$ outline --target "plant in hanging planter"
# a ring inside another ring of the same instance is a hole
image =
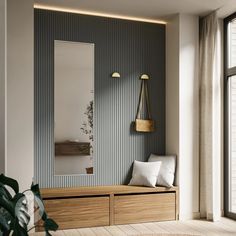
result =
[[[84,134],[88,135],[89,140],[90,140],[92,144],[93,142],[93,101],[90,101],[86,108],[86,111],[84,113],[87,117],[87,122],[83,122],[81,129]],[[90,147],[91,149],[91,153],[93,153],[93,146],[91,143]]]
[[[43,226],[45,230],[46,236],[50,236],[49,230],[55,231],[59,228],[55,221],[49,218],[48,217],[44,209],[43,202],[41,197],[39,188],[38,184],[34,185],[32,183],[31,189],[25,191],[21,193],[19,191],[19,186],[17,181],[2,174],[0,176],[0,235],[6,236],[10,235],[17,236],[27,236],[30,230],[35,227],[32,223],[32,219],[35,218],[34,223],[41,219],[43,222]],[[15,195],[11,194],[10,188],[14,194]],[[30,228],[30,224],[34,226]]]

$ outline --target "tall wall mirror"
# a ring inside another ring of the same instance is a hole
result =
[[[90,174],[94,174],[93,162],[94,164],[94,136],[93,132],[94,126],[93,118],[94,108],[94,44],[88,43],[63,41],[55,40],[54,51],[54,117],[55,123],[54,127],[55,153],[55,175],[67,175]]]

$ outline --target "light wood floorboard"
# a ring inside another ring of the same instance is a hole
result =
[[[51,234],[54,236],[127,236],[131,235],[136,236],[151,236],[168,234],[172,234],[173,236],[182,234],[182,235],[205,236],[236,236],[236,221],[230,220],[226,218],[221,218],[220,222],[211,222],[203,220],[176,221],[158,222],[125,225],[111,226],[101,227],[87,228],[75,229],[58,231]],[[42,233],[32,233],[31,236],[42,236]]]
[[[112,236],[112,234],[108,231],[107,231],[105,227],[93,227],[95,228],[91,228],[93,232],[94,232],[96,236]]]
[[[81,235],[78,231],[77,229],[71,229],[69,230],[65,230],[64,232],[65,236],[81,236]]]
[[[143,225],[147,228],[156,233],[166,233],[167,231],[161,227],[160,226],[158,223],[152,222],[150,223],[144,223]]]
[[[137,235],[139,232],[129,225],[120,225],[116,227],[120,228],[126,235]]]
[[[139,234],[151,234],[156,233],[152,230],[149,229],[151,228],[147,228],[144,224],[131,224],[130,226],[134,228],[137,232],[138,231]]]
[[[127,234],[118,227],[116,226],[105,226],[107,227],[103,227],[109,232],[111,232],[109,233],[113,236],[126,236]]]
[[[80,228],[82,229],[77,229],[78,233],[78,235],[85,236],[96,236],[96,235],[92,230],[92,228]]]

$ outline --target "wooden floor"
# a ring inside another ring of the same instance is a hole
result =
[[[87,228],[77,229],[58,231],[51,234],[57,236],[115,236],[138,235],[149,236],[170,234],[175,235],[181,235],[214,236],[236,236],[236,222],[225,218],[221,218],[220,222],[210,222],[201,220],[179,221],[173,221],[152,223],[136,224],[129,225],[109,226],[105,227]],[[40,236],[45,235],[44,233],[35,233],[30,236]]]

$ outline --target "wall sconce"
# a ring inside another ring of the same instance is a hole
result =
[[[120,78],[120,76],[119,72],[113,72],[111,76],[113,78]]]
[[[146,74],[142,74],[140,77],[140,79],[145,80],[149,80],[151,78]]]

